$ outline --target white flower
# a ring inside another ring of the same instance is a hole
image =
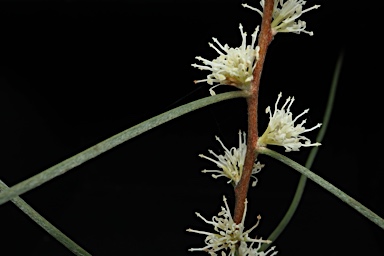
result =
[[[273,36],[279,32],[293,32],[298,34],[302,32],[306,33],[312,36],[313,32],[305,30],[306,26],[306,21],[297,20],[302,14],[311,10],[316,9],[320,7],[320,5],[315,5],[309,8],[303,10],[303,5],[307,2],[303,0],[275,0],[274,3],[272,18],[273,18],[271,25]],[[256,8],[250,6],[246,4],[241,4],[245,7],[253,10],[257,12],[263,17],[263,12]],[[265,1],[261,0],[260,5],[264,8]],[[281,9],[277,7],[279,2]]]
[[[206,173],[210,172],[213,173],[220,173],[218,174],[212,174],[212,178],[217,178],[223,176],[229,179],[228,183],[233,182],[234,186],[236,186],[240,180],[242,175],[244,164],[247,147],[246,142],[246,134],[244,131],[241,137],[241,131],[239,131],[239,148],[232,147],[231,149],[226,148],[219,138],[217,136],[215,137],[219,142],[225,151],[224,155],[219,155],[215,154],[212,150],[208,150],[210,154],[214,155],[218,160],[215,160],[202,154],[198,155],[201,157],[209,160],[215,163],[222,170],[204,170],[201,172]],[[256,186],[258,179],[253,175],[261,171],[260,170],[265,166],[259,162],[258,162],[254,164],[251,177],[252,177],[256,180],[252,184],[252,186]]]
[[[254,241],[248,248],[246,243],[242,242],[240,246],[239,247],[239,256],[273,256],[277,254],[279,252],[275,251],[274,252],[275,246],[272,247],[266,251],[264,251],[258,252],[261,246],[261,243],[258,243],[258,246],[255,248],[253,248]],[[224,256],[226,255],[222,253],[222,256]],[[270,253],[272,254],[269,254]]]
[[[230,48],[226,43],[224,46],[215,38],[212,39],[218,46],[218,48],[211,43],[208,45],[213,48],[220,56],[212,61],[203,58],[199,56],[195,58],[202,61],[204,65],[191,64],[192,66],[200,69],[201,70],[207,70],[213,72],[207,76],[207,79],[197,80],[194,83],[207,82],[210,86],[214,83],[220,83],[209,89],[211,95],[215,95],[214,88],[220,85],[231,85],[243,90],[247,90],[248,89],[253,78],[253,70],[259,57],[259,47],[255,45],[257,35],[259,27],[256,27],[256,29],[252,35],[252,40],[251,45],[246,45],[246,39],[247,33],[243,31],[242,25],[239,26],[242,38],[242,43],[240,47],[234,48]]]
[[[275,110],[272,116],[272,114],[269,105],[266,109],[266,113],[269,113],[270,117],[269,118],[270,120],[267,128],[263,135],[259,138],[258,142],[258,146],[275,145],[284,146],[286,152],[293,151],[298,151],[301,146],[307,147],[312,146],[318,146],[322,144],[318,143],[312,143],[307,137],[300,135],[302,134],[320,127],[322,125],[319,123],[310,129],[306,129],[302,126],[307,122],[304,120],[299,124],[295,125],[294,123],[303,115],[309,111],[309,108],[304,111],[293,120],[292,114],[290,111],[291,106],[294,101],[294,97],[288,97],[285,103],[281,109],[278,109],[277,106],[279,101],[282,96],[282,93],[279,93],[278,98],[275,104]],[[303,143],[299,140],[303,140],[306,142]]]
[[[212,255],[217,255],[216,252],[223,249],[225,250],[230,249],[228,256],[235,256],[236,246],[238,243],[242,244],[247,242],[258,243],[272,243],[268,240],[257,239],[253,239],[249,237],[249,233],[258,226],[259,222],[261,218],[260,215],[257,217],[258,221],[253,227],[246,231],[244,231],[244,220],[246,215],[247,207],[247,200],[245,200],[245,207],[244,212],[241,223],[237,224],[233,221],[225,196],[223,198],[226,207],[221,207],[221,212],[218,213],[218,216],[214,216],[211,222],[207,220],[198,213],[195,214],[205,222],[214,226],[214,230],[218,233],[214,233],[189,229],[187,231],[205,235],[207,235],[205,240],[206,246],[201,248],[192,248],[188,251],[205,251]],[[246,255],[259,255],[257,254],[243,254]],[[243,244],[243,252],[245,249]],[[226,255],[223,251],[222,254]]]

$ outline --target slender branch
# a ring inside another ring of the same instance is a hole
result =
[[[272,0],[266,0],[265,3],[261,29],[258,41],[260,49],[259,50],[259,59],[253,72],[253,78],[250,90],[250,95],[247,99],[248,111],[248,126],[247,147],[247,151],[244,163],[243,173],[241,179],[235,189],[235,193],[236,201],[234,213],[234,220],[236,223],[240,223],[244,212],[244,203],[247,196],[250,178],[254,163],[256,159],[255,151],[258,138],[257,123],[258,96],[260,80],[268,47],[273,38],[271,28],[271,24],[274,1]]]
[[[10,200],[15,197],[35,188],[50,180],[91,159],[101,154],[126,141],[168,121],[172,120],[180,116],[193,111],[211,104],[230,99],[240,97],[246,97],[248,92],[239,91],[235,91],[207,97],[181,106],[161,114],[132,127],[109,138],[75,155],[55,165],[44,171],[5,190],[0,193],[0,205]]]
[[[353,208],[383,229],[384,229],[384,219],[379,216],[357,201],[330,183],[303,166],[286,157],[285,156],[267,148],[263,147],[258,147],[258,153],[267,155],[272,157],[291,167],[307,177],[346,203]]]
[[[11,200],[15,205],[34,221],[47,232],[76,255],[81,256],[90,256],[90,254],[78,245],[49,222],[24,201],[24,200],[17,196]],[[9,188],[4,182],[0,180],[0,191]]]
[[[344,51],[341,51],[338,58],[334,72],[325,112],[323,117],[322,126],[316,138],[316,142],[321,142],[323,139],[328,126],[334,103],[335,95],[339,77],[343,61]],[[274,242],[279,236],[288,224],[292,218],[301,200],[303,194],[307,179],[305,175],[301,174],[296,191],[292,200],[291,204],[288,209],[286,213],[278,225],[268,238],[270,240]],[[313,163],[319,148],[320,147],[312,147],[312,148],[306,162],[305,167],[310,169]],[[264,243],[258,251],[264,251],[268,249],[271,244]]]

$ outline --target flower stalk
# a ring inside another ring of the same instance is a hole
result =
[[[247,192],[249,187],[249,183],[252,172],[253,166],[257,156],[254,153],[257,147],[258,133],[257,118],[258,100],[258,96],[260,80],[263,67],[267,51],[267,49],[273,38],[271,27],[272,14],[274,5],[274,0],[266,0],[263,15],[260,34],[258,39],[259,53],[259,59],[253,72],[253,78],[250,90],[250,94],[247,98],[248,112],[248,126],[247,149],[246,158],[245,158],[243,174],[238,184],[235,188],[235,196],[236,200],[234,214],[234,219],[235,223],[240,223],[245,207],[244,203],[247,196]]]

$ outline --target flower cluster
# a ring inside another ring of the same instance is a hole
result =
[[[245,158],[247,147],[246,142],[246,133],[239,131],[239,147],[237,148],[233,147],[229,149],[222,143],[220,139],[216,136],[216,138],[224,149],[225,150],[224,155],[219,155],[215,154],[212,150],[208,150],[210,154],[211,154],[219,160],[215,160],[202,154],[198,155],[201,157],[216,163],[217,167],[221,168],[221,170],[203,170],[202,173],[219,173],[217,174],[212,174],[212,178],[217,178],[223,176],[229,179],[228,183],[233,182],[234,185],[237,185],[242,175]],[[252,184],[252,186],[256,186],[258,179],[253,175],[257,173],[265,166],[258,162],[254,164],[251,177],[252,177],[256,180]]]
[[[239,26],[242,38],[242,43],[240,47],[232,48],[225,44],[224,46],[215,38],[212,40],[218,45],[219,49],[211,43],[208,45],[213,48],[220,56],[212,61],[203,58],[199,56],[195,58],[202,61],[204,65],[192,64],[192,66],[200,69],[201,70],[208,70],[213,72],[207,76],[207,79],[197,80],[194,83],[205,82],[211,85],[214,83],[220,83],[209,89],[211,95],[215,95],[214,88],[220,85],[231,85],[243,90],[247,90],[248,89],[253,78],[252,73],[258,59],[259,47],[255,45],[257,35],[259,27],[258,26],[252,36],[252,40],[251,45],[246,45],[246,39],[247,33],[243,31],[242,25]]]
[[[256,27],[255,32],[251,35],[252,39],[251,44],[247,45],[247,33],[243,31],[241,23],[239,27],[243,43],[237,48],[231,48],[227,44],[223,45],[214,37],[213,42],[217,44],[208,43],[220,56],[210,61],[197,55],[196,59],[204,64],[192,64],[193,67],[211,72],[206,79],[196,80],[195,83],[206,82],[213,87],[209,88],[210,95],[215,95],[214,88],[220,85],[230,85],[245,91],[249,96],[252,92],[251,88],[253,77],[253,72],[259,59],[259,48],[256,44],[256,38],[260,27]],[[201,214],[196,212],[196,215],[206,223],[213,226],[214,232],[201,231],[192,229],[186,231],[205,235],[205,245],[200,248],[192,248],[188,251],[202,251],[207,252],[212,256],[220,255],[225,256],[273,256],[278,253],[273,246],[267,251],[259,251],[262,245],[271,243],[271,241],[256,238],[250,238],[250,234],[258,225],[261,217],[257,215],[257,224],[245,231],[244,222],[247,210],[247,199],[245,199],[243,216],[240,223],[234,222],[225,197],[223,197],[224,205],[219,213],[210,220],[205,219]],[[300,147],[319,146],[321,143],[313,143],[302,134],[320,127],[320,123],[309,129],[304,128],[305,120],[298,124],[294,124],[305,114],[309,112],[308,108],[294,118],[290,109],[294,101],[294,97],[288,97],[280,110],[278,106],[282,93],[280,93],[275,104],[275,109],[272,113],[270,106],[266,107],[266,112],[269,116],[269,122],[266,130],[257,142],[257,147],[265,147],[269,145],[276,145],[283,146],[286,152],[293,151],[298,151]],[[219,170],[210,170],[204,169],[202,173],[212,173],[212,178],[226,177],[233,186],[237,186],[242,176],[247,149],[246,140],[246,133],[239,131],[239,146],[228,149],[220,139],[216,136],[224,151],[222,155],[214,153],[212,150],[208,150],[212,158],[202,154],[198,155],[216,164]],[[302,14],[321,6],[315,5],[309,8],[302,8],[307,1],[301,0],[274,0],[271,25],[272,35],[283,32],[306,33],[312,36],[313,32],[307,31],[305,22],[298,19]],[[254,162],[251,177],[255,179],[251,186],[256,186],[258,179],[254,176],[265,166],[258,162]],[[262,16],[265,4],[265,0],[260,0],[261,10],[245,4],[242,5],[257,12]]]
[[[319,123],[310,129],[306,129],[302,126],[307,122],[304,120],[299,124],[296,125],[294,124],[298,119],[309,111],[308,108],[295,118],[293,120],[292,114],[290,111],[290,107],[294,101],[294,97],[288,97],[285,103],[280,110],[277,106],[281,97],[282,97],[282,93],[279,93],[278,98],[275,104],[275,109],[273,115],[269,106],[266,109],[266,113],[269,113],[270,117],[269,118],[270,120],[267,128],[263,135],[259,138],[258,143],[259,146],[274,145],[284,146],[286,152],[293,151],[298,151],[301,146],[307,147],[312,146],[318,146],[322,144],[318,143],[312,143],[307,137],[300,135],[302,134],[320,127],[322,125]],[[303,143],[299,140],[303,140],[306,142]]]
[[[303,5],[307,2],[303,0],[288,0],[284,2],[284,0],[275,0],[273,10],[272,16],[273,20],[271,24],[272,33],[275,35],[279,32],[293,32],[298,34],[302,32],[306,33],[312,36],[314,32],[305,30],[306,26],[306,21],[297,20],[302,14],[311,10],[316,9],[320,7],[320,5],[315,5],[309,8],[303,10]],[[253,10],[257,12],[263,17],[262,11],[256,8],[252,7],[247,4],[241,4],[245,7]],[[260,5],[264,8],[265,1],[261,0]],[[278,4],[281,4],[279,9]]]
[[[206,246],[201,248],[192,248],[188,251],[206,251],[212,256],[217,256],[216,251],[225,250],[229,250],[228,256],[234,256],[238,244],[240,245],[239,250],[241,256],[261,256],[267,254],[261,254],[257,252],[258,248],[254,249],[251,247],[254,243],[272,243],[269,240],[253,239],[249,237],[249,233],[257,227],[261,218],[260,215],[257,217],[258,221],[253,227],[246,231],[244,231],[244,224],[247,208],[247,199],[245,202],[245,208],[241,223],[237,224],[233,221],[225,196],[223,198],[226,207],[221,207],[221,212],[218,213],[218,216],[214,216],[211,222],[207,220],[198,213],[195,214],[206,223],[214,226],[214,229],[217,233],[187,229],[187,231],[205,235],[207,236],[205,240]],[[252,242],[251,246],[247,246],[247,242]],[[222,256],[227,254],[223,251],[222,251]],[[271,256],[276,254],[278,252],[274,252]],[[273,250],[271,248],[267,253]]]

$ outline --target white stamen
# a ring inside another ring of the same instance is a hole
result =
[[[257,34],[259,29],[257,26],[252,36],[251,34],[252,40],[251,45],[247,45],[246,42],[247,33],[243,31],[242,25],[240,23],[239,27],[241,34],[242,42],[240,46],[241,47],[231,48],[226,44],[224,46],[215,38],[213,38],[213,42],[217,44],[218,47],[209,42],[209,46],[215,50],[220,56],[214,60],[210,61],[199,56],[195,59],[202,61],[204,65],[191,64],[192,66],[201,70],[207,70],[213,72],[207,76],[207,79],[197,80],[194,83],[205,82],[211,85],[219,83],[209,90],[211,95],[215,95],[214,88],[220,85],[231,85],[243,90],[248,90],[253,78],[253,70],[259,57],[259,47],[255,46]]]
[[[208,160],[216,164],[221,170],[203,170],[202,173],[219,173],[219,175],[215,174],[211,174],[213,178],[223,177],[227,177],[229,179],[228,183],[233,182],[233,185],[237,185],[241,178],[243,170],[246,152],[247,148],[246,141],[246,133],[240,131],[238,136],[239,140],[239,147],[237,148],[233,147],[229,149],[225,146],[221,140],[216,135],[216,139],[220,144],[224,150],[224,155],[219,155],[210,150],[207,151],[217,159],[217,160],[206,156],[200,153],[199,156]],[[259,172],[265,166],[259,162],[255,162],[253,166],[251,177],[255,179],[251,186],[256,186],[258,180],[254,175]]]
[[[234,223],[225,195],[223,199],[225,207],[221,207],[221,211],[217,215],[212,218],[212,221],[208,221],[198,213],[195,214],[206,223],[214,226],[215,233],[190,229],[186,231],[201,234],[207,236],[205,240],[206,246],[201,248],[192,248],[188,251],[205,251],[212,255],[217,255],[216,252],[224,249],[225,250],[229,250],[228,256],[234,256],[237,248],[237,244],[240,244],[240,256],[266,256],[269,252],[266,254],[258,251],[262,243],[271,243],[271,241],[249,237],[250,232],[254,230],[258,225],[261,217],[257,216],[258,221],[252,228],[244,232],[244,222],[247,210],[247,199],[245,202],[245,207],[241,222],[238,224]],[[258,247],[254,249],[252,247],[254,243],[258,243]],[[226,255],[225,251],[221,251],[221,255]],[[252,243],[248,249],[247,243]],[[268,256],[276,255],[274,254]]]
[[[272,18],[271,28],[274,35],[280,32],[291,32],[299,34],[301,32],[306,33],[312,36],[313,32],[305,30],[306,26],[305,21],[297,20],[301,15],[311,10],[316,9],[320,7],[320,5],[315,5],[309,8],[303,10],[303,5],[307,2],[303,0],[288,0],[284,2],[284,0],[275,0],[273,9]],[[262,18],[263,14],[262,10],[260,10],[247,4],[242,4],[244,8],[248,8],[259,13]],[[264,9],[265,1],[261,0],[260,4],[263,10]],[[277,6],[280,5],[280,8]]]
[[[322,144],[318,143],[313,143],[307,138],[301,134],[308,132],[320,127],[321,125],[320,123],[315,126],[311,128],[307,129],[302,126],[307,122],[304,120],[299,124],[295,126],[295,122],[302,116],[307,113],[308,113],[309,109],[304,110],[303,112],[293,119],[290,110],[294,100],[294,97],[288,97],[288,98],[281,109],[278,109],[278,103],[283,94],[279,93],[277,100],[275,104],[275,109],[272,116],[270,108],[268,106],[265,113],[269,113],[269,118],[270,120],[267,128],[263,135],[259,138],[258,143],[259,146],[275,145],[284,146],[286,152],[293,151],[298,151],[301,146],[307,147],[312,146],[318,146]],[[299,140],[303,140],[306,142],[303,143]]]

